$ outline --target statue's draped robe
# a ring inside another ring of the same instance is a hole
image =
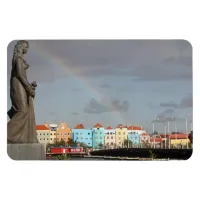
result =
[[[13,59],[12,63],[12,67],[10,83],[10,95],[12,106],[8,113],[10,120],[7,125],[7,137],[8,143],[37,143],[38,141],[37,139],[36,128],[34,110],[33,100],[31,96],[29,96],[23,85],[17,77],[16,72],[16,59]],[[23,75],[27,80],[26,71],[26,65],[25,61],[21,58],[23,60],[22,69]]]

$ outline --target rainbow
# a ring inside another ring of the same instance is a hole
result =
[[[43,59],[47,62],[52,66],[56,66],[62,68],[67,74],[69,76],[76,80],[77,83],[80,83],[80,85],[85,87],[92,95],[94,99],[101,100],[103,96],[93,85],[94,84],[90,83],[88,79],[84,77],[83,78],[80,74],[78,75],[68,67],[67,66],[66,62],[56,55],[52,54],[46,49],[39,44],[39,42],[35,42],[30,44],[31,45],[30,48],[32,48],[35,54],[42,59]],[[125,121],[124,119],[119,112],[112,112],[112,116],[113,118],[117,118],[118,123],[125,123]],[[111,106],[108,108],[112,108],[112,106]],[[101,121],[100,119],[99,121]]]

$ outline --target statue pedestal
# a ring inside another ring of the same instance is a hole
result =
[[[7,144],[7,152],[9,157],[14,160],[46,160],[46,146],[45,144],[35,143],[28,143],[26,144]]]

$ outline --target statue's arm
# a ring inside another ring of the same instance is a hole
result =
[[[18,78],[24,87],[25,89],[30,95],[34,92],[30,84],[29,84],[27,80],[23,75],[22,70],[22,66],[21,68],[22,64],[22,60],[21,58],[17,58],[16,63],[16,74]]]

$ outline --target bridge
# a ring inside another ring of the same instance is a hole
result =
[[[98,150],[90,152],[90,155],[93,156],[110,157],[114,157],[119,158],[117,157],[131,158],[146,159],[152,158],[161,159],[171,159],[182,160],[186,160],[190,158],[192,154],[192,149],[163,149],[157,148],[159,149],[143,148],[122,148],[118,149],[106,149]]]

